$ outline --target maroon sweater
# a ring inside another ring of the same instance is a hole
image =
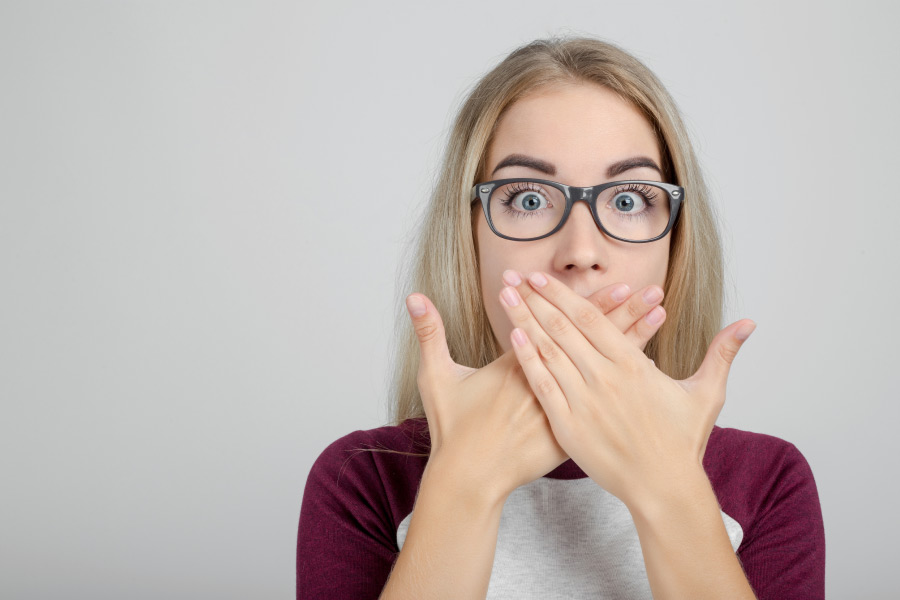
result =
[[[305,488],[300,514],[297,553],[297,599],[378,599],[402,546],[427,458],[359,450],[369,448],[427,453],[428,435],[426,419],[410,419],[399,425],[352,432],[329,445],[313,464]],[[514,491],[504,506],[487,599],[540,597],[651,598],[637,535],[625,505],[599,487],[570,459],[543,477]],[[703,464],[720,505],[724,523],[748,579],[759,600],[824,599],[825,533],[816,486],[808,463],[795,446],[776,437],[716,426],[710,436]]]

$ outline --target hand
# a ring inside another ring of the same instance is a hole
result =
[[[642,350],[664,322],[666,317],[665,309],[659,305],[665,295],[663,289],[656,285],[648,285],[628,296],[630,289],[628,285],[623,283],[614,283],[603,288],[586,298],[591,304],[595,305],[634,346]],[[517,286],[522,283],[519,274],[513,270],[504,271],[504,282],[511,286]]]
[[[429,427],[432,449],[429,465],[441,460],[452,463],[449,468],[466,472],[474,489],[485,489],[478,486],[495,486],[498,494],[507,495],[513,490],[548,473],[568,459],[552,432],[546,415],[532,391],[512,350],[479,370],[453,362],[448,349],[442,319],[431,301],[422,294],[411,294],[406,300],[420,346],[418,384]],[[633,345],[643,347],[662,323],[651,325],[641,318],[660,301],[646,303],[638,293],[626,299],[616,294],[621,284],[614,284],[600,290],[589,298],[590,302],[611,319]],[[413,316],[416,302],[425,309],[423,315]]]
[[[663,494],[677,485],[682,475],[701,465],[709,435],[724,403],[727,378],[733,358],[756,325],[747,318],[722,329],[713,340],[699,369],[689,378],[678,382],[665,375],[614,326],[594,305],[551,276],[544,274],[545,286],[526,283],[504,289],[500,298],[514,326],[511,343],[530,385],[544,409],[559,445],[594,481],[628,505]]]

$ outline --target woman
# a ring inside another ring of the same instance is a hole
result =
[[[792,444],[770,436],[713,426],[723,404],[729,365],[756,324],[745,318],[722,329],[722,258],[714,218],[701,173],[674,102],[652,73],[625,51],[596,39],[539,40],[515,51],[478,83],[458,114],[422,233],[402,346],[396,360],[394,425],[346,435],[326,448],[311,469],[301,508],[297,563],[297,598],[820,598],[824,596],[824,531],[815,483],[807,462]]]

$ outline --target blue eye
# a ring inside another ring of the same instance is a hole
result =
[[[654,210],[658,193],[657,189],[647,185],[631,183],[615,189],[613,198],[608,203],[616,215],[626,218],[646,218],[650,212]]]
[[[515,196],[511,201],[514,207],[528,212],[540,209],[543,201],[545,206],[548,201],[539,194],[532,192],[527,192]]]
[[[554,209],[554,204],[546,191],[538,185],[532,182],[518,182],[497,190],[499,196],[498,201],[505,209],[506,214],[518,217],[531,217],[539,215],[547,215],[549,209]]]
[[[637,194],[629,192],[624,192],[615,196],[613,202],[616,209],[622,212],[631,213],[640,212],[645,206],[645,200]]]

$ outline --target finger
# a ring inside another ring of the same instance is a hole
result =
[[[519,286],[520,292],[530,306],[540,306],[539,297],[563,313],[599,353],[613,362],[617,362],[632,354],[635,350],[630,344],[626,344],[624,334],[591,303],[560,281],[545,273],[535,272],[530,275],[526,284]]]
[[[732,324],[720,331],[714,338],[703,361],[697,371],[687,381],[695,385],[706,387],[714,396],[723,400],[730,368],[737,353],[751,333],[755,330],[756,325],[751,319],[744,319]]]
[[[575,385],[585,381],[582,371],[573,360],[580,352],[583,357],[588,352],[596,353],[580,333],[571,324],[565,325],[561,321],[569,321],[560,313],[555,327],[569,329],[562,337],[577,335],[582,339],[580,347],[575,339],[568,343],[568,352],[563,348],[548,334],[514,287],[508,286],[501,291],[500,297],[501,303],[514,327],[523,330],[532,341],[540,357],[545,362],[546,367],[553,376],[566,396],[576,392]]]
[[[627,300],[611,311],[604,315],[614,324],[619,331],[626,332],[642,319],[655,307],[661,303],[663,296],[663,289],[657,285],[649,285],[631,294]]]
[[[548,417],[552,429],[555,433],[559,429],[553,427],[553,423],[564,423],[566,417],[571,415],[571,408],[563,391],[560,387],[556,378],[547,368],[537,348],[523,330],[519,328],[514,328],[510,335],[513,349],[528,383]]]
[[[622,304],[628,297],[631,292],[630,287],[624,283],[613,283],[599,290],[586,299],[599,308],[605,314],[609,317],[609,313]]]
[[[436,308],[430,300],[422,294],[415,293],[407,296],[406,303],[419,345],[420,353],[419,370],[434,373],[441,373],[454,363],[451,356],[447,345],[444,327],[440,316]]]
[[[625,333],[625,337],[633,344],[637,347],[643,350],[648,342],[656,333],[665,321],[666,317],[666,310],[661,306],[656,306],[631,326]]]

